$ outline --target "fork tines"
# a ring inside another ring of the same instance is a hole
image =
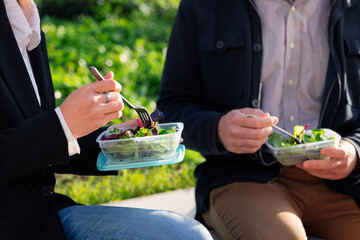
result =
[[[151,117],[149,113],[146,109],[141,107],[141,108],[138,107],[137,111],[141,120],[143,123],[145,127],[149,127],[152,123],[152,121]]]

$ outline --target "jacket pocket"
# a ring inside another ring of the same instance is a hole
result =
[[[232,48],[240,48],[245,46],[244,36],[243,35],[243,31],[241,30],[235,30],[233,31],[222,32],[216,33],[206,33],[202,35],[199,36],[198,43],[198,47],[200,51],[206,53],[206,52],[221,53],[226,51],[227,49]]]
[[[234,29],[236,30],[221,32],[206,33],[199,35],[197,45],[200,56],[202,76],[203,76],[204,103],[207,108],[218,111],[224,111],[229,110],[241,102],[249,85],[246,81],[249,68],[249,64],[247,64],[246,57],[245,38],[243,30]]]

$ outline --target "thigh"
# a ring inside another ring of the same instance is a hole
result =
[[[275,239],[280,240],[303,239],[307,239],[305,231],[299,216],[301,214],[300,208],[289,196],[285,188],[275,182],[270,184],[266,183],[238,182],[212,190],[210,197],[210,211],[204,215],[205,222],[216,231],[224,239],[254,239],[271,240]]]
[[[92,206],[80,205],[66,208],[58,212],[59,214],[68,240],[82,240],[89,239],[93,240],[98,239],[107,240],[105,239],[117,240],[124,239],[128,240],[137,239],[155,240],[182,239],[213,239],[205,227],[193,219],[173,212],[135,208],[116,207],[104,206]]]
[[[309,220],[305,220],[305,224],[306,228],[310,233],[327,240],[356,240],[360,238],[360,209],[354,200],[350,197],[342,194],[331,192],[330,190],[322,191],[318,188],[318,192],[313,196],[320,200],[314,203]]]

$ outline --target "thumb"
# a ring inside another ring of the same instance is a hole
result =
[[[111,71],[105,75],[104,78],[107,79],[113,79],[114,75],[115,74]]]

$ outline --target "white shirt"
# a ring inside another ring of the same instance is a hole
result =
[[[36,95],[40,106],[41,102],[38,89],[32,69],[28,54],[28,50],[29,52],[38,46],[41,40],[40,20],[37,8],[33,0],[29,0],[31,12],[29,15],[31,17],[27,20],[17,0],[4,0],[4,2],[8,18],[11,26],[20,51],[22,56],[34,89]],[[59,107],[54,110],[55,111],[59,119],[67,139],[68,143],[68,148],[69,156],[73,155],[80,152],[80,148],[76,138],[74,138],[63,116]]]
[[[263,111],[268,112],[272,115],[279,117],[279,121],[278,125],[291,133],[295,125],[305,125],[309,123],[311,128],[317,128],[319,123],[319,118],[327,67],[329,56],[328,35],[327,26],[330,7],[330,0],[298,0],[294,1],[278,0],[254,0],[262,21],[263,33],[263,60],[261,76],[262,90],[261,107]]]

